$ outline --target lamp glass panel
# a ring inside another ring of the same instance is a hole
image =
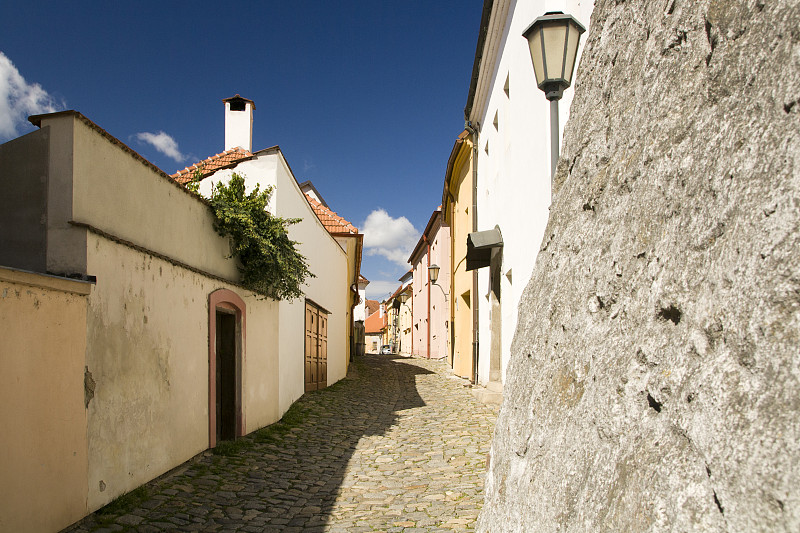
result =
[[[429,276],[432,283],[436,283],[439,273],[439,267],[437,266],[433,266],[429,267]]]
[[[565,40],[567,37],[567,21],[552,21],[543,24],[543,28],[545,47],[546,75],[549,80],[561,79],[564,59]]]
[[[528,41],[537,84],[540,85],[545,79],[545,74],[542,49],[541,44],[541,25],[539,25],[530,33]]]
[[[565,67],[564,74],[567,83],[571,84],[574,71],[574,64],[576,57],[581,34],[578,27],[573,24],[569,24],[569,32]]]

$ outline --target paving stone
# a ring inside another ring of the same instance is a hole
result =
[[[306,419],[284,434],[275,431],[267,441],[252,434],[235,458],[206,452],[149,484],[152,497],[108,523],[108,515],[101,521],[93,514],[64,531],[69,533],[110,532],[133,529],[141,532],[172,531],[245,532],[268,531],[314,531],[357,533],[361,531],[473,531],[483,500],[484,474],[497,408],[479,404],[443,362],[370,355],[356,359],[347,378],[333,389],[307,393],[297,402]]]

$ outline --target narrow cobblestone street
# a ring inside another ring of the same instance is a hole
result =
[[[254,532],[273,531],[328,531],[332,532],[399,531],[472,531],[483,501],[483,479],[497,410],[477,402],[462,381],[450,375],[448,366],[440,361],[368,355],[353,362],[347,378],[327,389],[307,394],[284,416],[284,421],[203,454],[68,529],[69,532],[164,531]]]

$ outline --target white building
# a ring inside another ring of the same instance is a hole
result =
[[[279,218],[302,218],[300,223],[289,226],[289,235],[308,262],[310,271],[316,276],[307,280],[303,288],[305,299],[278,302],[280,319],[279,336],[280,365],[278,369],[281,383],[298,385],[281,389],[280,407],[283,412],[296,400],[306,391],[325,387],[345,377],[350,356],[352,324],[352,306],[358,294],[350,289],[357,278],[350,273],[360,265],[360,247],[358,251],[358,263],[349,257],[357,247],[354,241],[351,251],[337,239],[321,221],[307,196],[302,190],[278,146],[252,152],[252,115],[256,105],[251,101],[237,95],[225,100],[225,151],[184,169],[171,177],[182,184],[198,174],[202,176],[199,186],[200,194],[209,198],[213,184],[229,181],[233,172],[243,175],[247,189],[274,187],[268,209]],[[359,240],[356,228],[352,228],[353,241]],[[306,330],[306,338],[298,334]],[[312,321],[314,331],[308,330]]]
[[[477,231],[499,229],[501,245],[494,248],[491,265],[478,270],[477,296],[479,329],[478,356],[478,382],[483,385],[505,382],[505,369],[510,356],[511,341],[517,324],[517,309],[521,295],[531,275],[548,220],[551,197],[550,132],[550,104],[536,84],[528,43],[522,34],[536,18],[552,11],[561,11],[573,16],[588,30],[594,4],[592,0],[498,0],[485,2],[487,25],[482,24],[465,115],[469,127],[475,130],[473,137],[477,167]],[[567,120],[574,88],[568,88],[559,104],[559,136],[563,135],[563,127]],[[577,71],[572,85],[580,80]]]

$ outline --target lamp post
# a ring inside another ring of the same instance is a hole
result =
[[[538,88],[545,92],[545,96],[550,102],[551,144],[551,180],[555,173],[559,154],[558,115],[558,102],[561,98],[564,90],[571,85],[575,62],[581,35],[586,30],[573,16],[558,12],[549,12],[538,18],[522,33],[528,41],[530,52]]]

